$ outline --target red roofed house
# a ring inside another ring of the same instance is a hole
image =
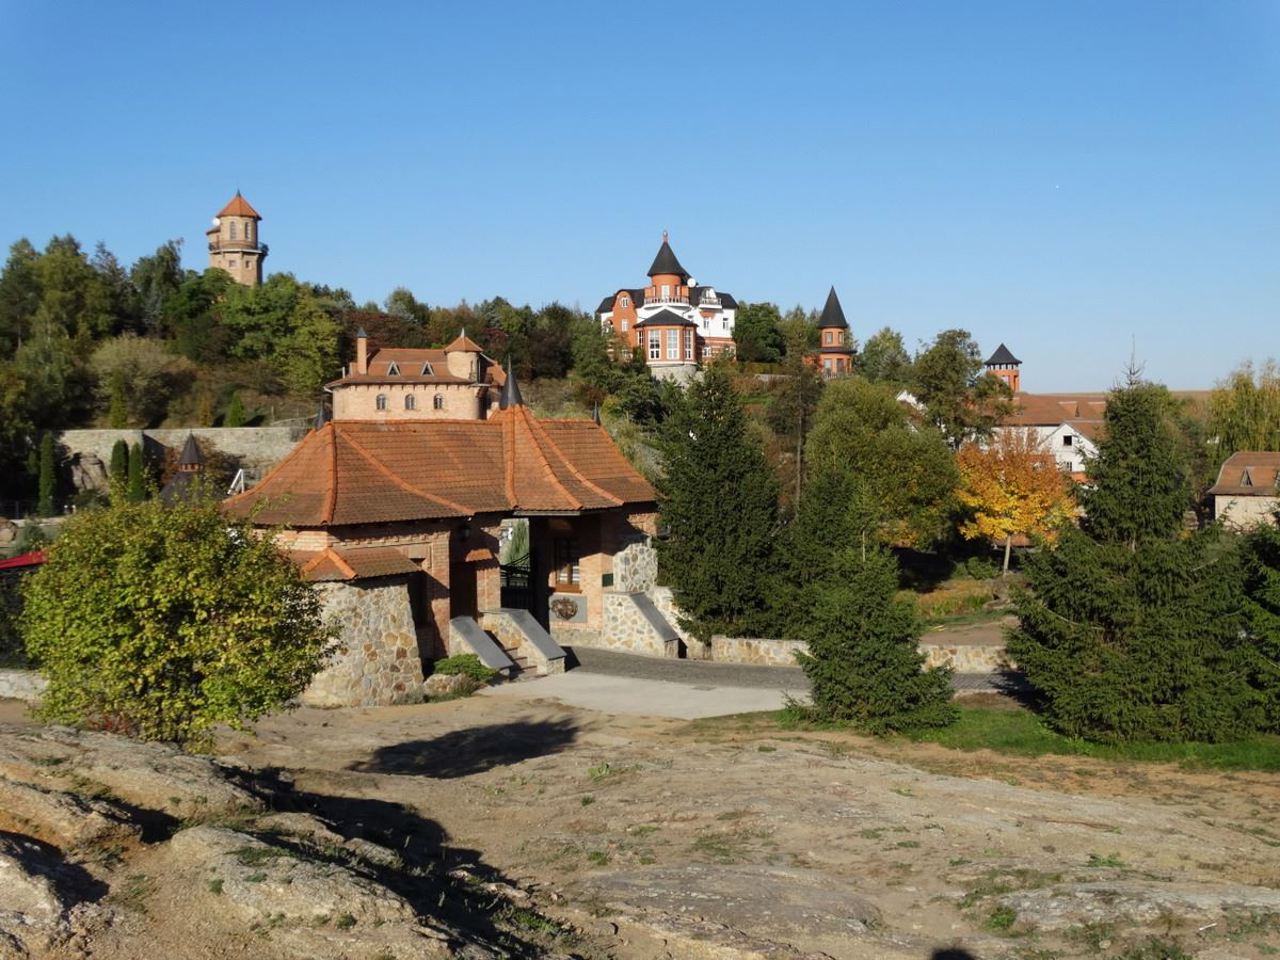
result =
[[[209,254],[209,267],[225,270],[238,283],[249,286],[259,286],[262,282],[263,262],[268,254],[268,246],[260,242],[258,226],[261,217],[238,190],[230,202],[213,218],[212,225],[206,232]]]
[[[1206,493],[1213,498],[1214,519],[1237,529],[1248,529],[1269,521],[1280,506],[1280,489],[1277,482],[1280,474],[1280,451],[1241,451],[1232,455],[1221,467],[1216,483]]]
[[[685,380],[692,376],[703,360],[734,349],[733,331],[738,302],[730,295],[706,285],[699,286],[677,260],[664,231],[661,245],[648,273],[650,284],[643,288],[623,288],[603,299],[597,309],[597,316],[606,330],[622,338],[630,348],[642,348],[650,370],[655,376]]]
[[[463,333],[443,349],[383,348],[369,355],[367,335],[362,328],[356,334],[356,359],[341,378],[325,386],[331,396],[334,419],[384,421],[434,419],[483,419],[498,405],[498,392],[506,378],[503,370]]]
[[[434,405],[414,419],[404,416],[403,399],[417,394],[361,379],[366,361],[358,357],[355,370],[333,385],[335,418],[307,435],[257,486],[225,502],[227,511],[271,528],[307,579],[323,584],[328,611],[340,622],[342,646],[338,657],[303,697],[307,702],[333,705],[402,702],[421,698],[423,663],[454,652],[474,652],[495,669],[563,670],[562,642],[594,642],[604,628],[604,589],[612,580],[614,554],[654,533],[656,496],[599,425],[589,420],[538,420],[523,404],[517,384],[508,372],[498,410],[485,416],[474,407],[453,418],[437,414]],[[530,526],[531,587],[521,609],[504,606],[497,556],[501,521],[526,517]],[[480,405],[489,384],[475,366],[457,375],[458,394]],[[482,355],[464,345],[444,351],[446,369],[459,357],[478,365]],[[420,369],[402,370],[399,376],[422,379],[424,391],[446,388]],[[368,394],[387,396],[387,408],[366,416]],[[381,351],[384,360],[402,362],[407,351]]]

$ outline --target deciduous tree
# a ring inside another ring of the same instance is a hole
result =
[[[71,517],[49,552],[49,561],[26,581],[23,632],[28,650],[50,681],[40,710],[48,720],[131,733],[143,738],[184,742],[200,739],[215,724],[238,726],[295,699],[322,666],[329,635],[322,623],[320,598],[268,537],[259,537],[249,524],[228,518],[213,501],[199,500],[167,508],[158,503],[121,504]]]
[[[1209,432],[1217,441],[1217,457],[1219,464],[1235,452],[1243,450],[1261,451],[1280,450],[1280,369],[1274,360],[1267,360],[1255,369],[1251,362],[1244,363],[1212,392],[1209,403]]]
[[[1032,431],[1008,430],[1003,432],[987,447],[967,443],[956,456],[961,481],[957,496],[969,515],[960,527],[961,534],[968,539],[983,539],[1004,543],[1003,573],[1007,575],[1013,538],[1022,534],[1051,544],[1072,515],[1073,503],[1070,481],[1058,468],[1053,454],[1044,452]]]
[[[943,433],[956,450],[966,441],[989,437],[995,424],[1012,410],[1011,392],[1004,381],[985,373],[979,347],[967,330],[949,329],[938,334],[929,346],[917,354],[912,369],[912,390],[927,412],[930,419]]]

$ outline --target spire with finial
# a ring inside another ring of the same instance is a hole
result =
[[[503,410],[523,406],[523,399],[517,382],[514,373],[510,358],[508,358],[505,380],[500,397],[499,408]]]
[[[203,469],[204,459],[193,433],[189,432],[179,460],[178,468],[180,472],[197,472]]]

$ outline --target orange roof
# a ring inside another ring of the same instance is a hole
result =
[[[368,372],[362,375],[352,371],[326,386],[351,383],[464,384],[473,383],[469,378],[456,376],[450,372],[447,363],[447,348],[384,348],[375,352],[368,360]],[[482,363],[482,382],[501,386],[505,381],[505,371],[490,361],[486,369]]]
[[[248,217],[257,220],[262,219],[255,209],[246,201],[238,190],[230,202],[218,213],[217,217],[231,216]]]
[[[1217,482],[1206,492],[1213,495],[1261,496],[1277,496],[1280,492],[1276,483],[1280,475],[1280,452],[1270,451],[1242,451],[1234,454],[1224,463],[1219,472]]]
[[[463,333],[444,348],[445,353],[456,352],[468,352],[483,353],[482,348]]]
[[[1003,421],[1008,426],[1055,426],[1068,421],[1076,424],[1082,421],[1102,421],[1106,406],[1106,394],[1033,394],[1019,393],[1014,398],[1014,413]]]
[[[304,579],[313,582],[357,579],[416,572],[422,568],[396,549],[387,547],[346,549],[341,550],[330,547],[316,553],[301,553],[296,555]]]
[[[537,420],[523,405],[497,412],[488,420],[334,421],[307,435],[257,486],[225,502],[228,511],[266,525],[313,527],[471,516],[484,513],[576,512],[654,501],[654,489],[629,465],[602,427],[588,420]]]

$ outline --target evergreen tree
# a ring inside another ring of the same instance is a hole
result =
[[[1027,562],[1028,589],[1015,598],[1020,623],[1009,639],[1008,650],[1042,698],[1047,722],[1066,734],[1097,740],[1223,740],[1243,735],[1259,725],[1258,698],[1249,681],[1251,650],[1244,628],[1242,572],[1235,540],[1215,529],[1189,536],[1181,535],[1184,466],[1167,420],[1166,391],[1133,379],[1110,396],[1098,456],[1090,463],[1091,488],[1082,495],[1088,515],[1081,530],[1067,530],[1057,549],[1044,551]]]
[[[751,428],[728,372],[719,365],[711,366],[662,425],[667,469],[658,486],[661,517],[670,534],[657,544],[664,580],[671,585],[676,603],[684,613],[683,625],[705,644],[714,633],[741,633],[757,621],[764,607],[773,539],[776,535],[778,487],[766,462],[761,442]]]
[[[949,724],[955,717],[949,669],[923,669],[924,657],[916,647],[923,629],[912,601],[897,597],[898,573],[896,561],[883,547],[852,544],[840,548],[831,558],[829,575],[817,585],[812,609],[799,633],[808,646],[808,653],[797,658],[812,684],[812,714],[819,719],[846,722],[873,733]]]
[[[1273,732],[1280,732],[1280,512],[1270,522],[1259,525],[1245,539],[1245,617],[1252,642],[1251,653],[1253,682],[1261,697],[1265,728]]]
[[[41,439],[39,451],[39,466],[37,514],[46,517],[54,515],[55,509],[56,479],[56,470],[54,440],[52,433],[46,431]]]
[[[225,427],[239,427],[243,426],[246,420],[246,413],[239,393],[235,392],[232,396],[224,421]]]
[[[129,447],[127,489],[127,500],[132,503],[142,502],[146,496],[143,451],[140,443],[136,442]]]
[[[113,444],[111,456],[109,474],[109,483],[113,502],[121,500],[125,493],[128,481],[129,448],[127,442],[123,439],[119,439]]]

